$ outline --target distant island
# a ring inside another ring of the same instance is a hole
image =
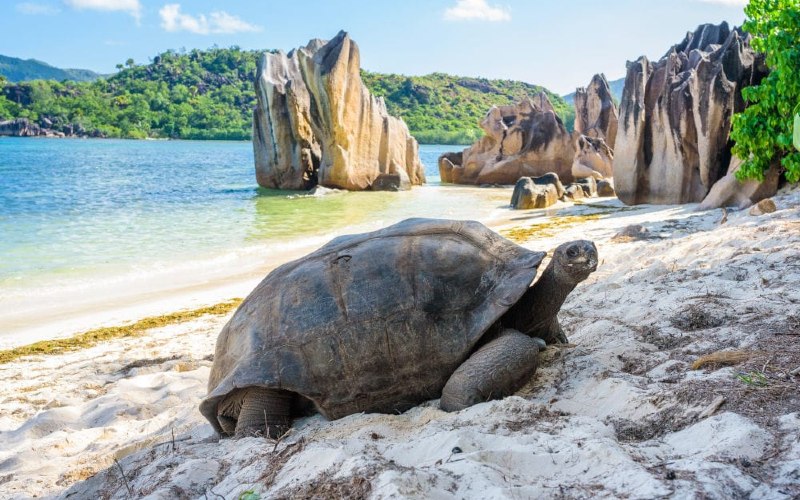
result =
[[[185,51],[170,50],[156,56],[147,64],[137,64],[131,59],[117,66],[120,71],[107,77],[85,70],[62,70],[41,62],[0,56],[0,122],[21,119],[32,127],[48,130],[58,135],[102,137],[249,140],[252,134],[252,111],[255,104],[254,78],[257,60],[264,51],[248,51],[232,47]],[[408,76],[362,71],[362,78],[371,92],[385,99],[390,114],[402,117],[419,143],[464,144],[473,142],[483,135],[478,123],[492,105],[509,105],[523,97],[544,91],[570,131],[574,121],[574,108],[561,97],[540,86],[518,81],[455,76],[439,73],[422,76]]]
[[[64,69],[55,67],[50,65],[45,62],[34,59],[23,59],[0,55],[0,76],[4,77],[9,81],[13,83],[34,80],[52,80],[59,81],[68,80],[80,82],[94,81],[105,76],[87,69]]]

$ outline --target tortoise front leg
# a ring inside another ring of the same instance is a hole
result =
[[[276,439],[288,431],[291,424],[291,406],[293,394],[287,391],[257,387],[248,387],[243,390],[241,408],[235,425],[235,434],[237,438],[250,436],[261,435]]]
[[[443,389],[440,405],[441,409],[448,412],[460,410],[478,403],[511,395],[524,385],[534,373],[538,365],[538,353],[544,346],[542,339],[529,337],[516,330],[505,329],[499,337],[487,343],[471,355],[465,362],[461,364],[451,376]]]

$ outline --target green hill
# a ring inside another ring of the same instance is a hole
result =
[[[25,60],[8,56],[0,55],[0,76],[4,77],[11,82],[20,82],[34,80],[49,80],[60,81],[69,80],[81,82],[98,80],[102,75],[92,71],[83,69],[63,69],[54,67],[44,62],[33,59]]]
[[[233,47],[185,52],[167,51],[155,57],[149,64],[137,65],[131,60],[117,74],[90,82],[40,80],[18,83],[0,82],[0,119],[25,118],[57,131],[77,130],[89,135],[132,138],[231,139],[247,140],[251,137],[252,110],[255,105],[254,79],[257,59],[263,51],[246,51]],[[366,85],[374,94],[384,97],[389,112],[404,119],[413,135],[422,143],[464,144],[473,142],[482,135],[478,124],[491,105],[506,105],[544,90],[569,129],[574,121],[574,110],[558,96],[539,86],[517,81],[461,77],[438,73],[415,77],[365,72],[361,73]]]
[[[498,80],[453,76],[441,73],[410,77],[392,74],[382,74],[362,71],[362,78],[372,93],[385,99],[389,113],[404,118],[411,132],[421,143],[470,144],[482,136],[482,132],[478,124],[492,105],[506,105],[514,103],[526,96],[534,96],[542,91],[546,92],[556,111],[571,131],[574,120],[574,109],[566,104],[563,99],[540,86],[512,80]]]

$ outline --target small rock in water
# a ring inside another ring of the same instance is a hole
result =
[[[766,214],[776,212],[777,208],[774,202],[771,198],[767,198],[760,201],[756,204],[750,209],[749,214],[753,216],[758,216]]]

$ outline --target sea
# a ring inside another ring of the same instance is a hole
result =
[[[82,304],[84,309],[123,304],[127,294],[142,296],[207,285],[238,275],[260,275],[278,263],[297,258],[337,235],[373,230],[409,217],[433,217],[490,221],[508,214],[509,190],[446,185],[439,181],[437,158],[442,152],[462,149],[458,146],[421,145],[420,152],[428,183],[405,192],[343,192],[314,198],[303,193],[260,188],[255,181],[252,145],[248,142],[0,138],[0,335],[23,331],[29,323],[47,319],[46,311],[59,311],[53,319],[70,313],[61,303]]]

